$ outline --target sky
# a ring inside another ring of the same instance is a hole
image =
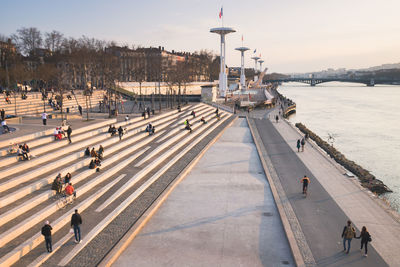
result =
[[[222,26],[222,21],[218,15],[222,5],[224,26],[235,28],[236,32],[226,36],[226,62],[229,67],[240,66],[240,52],[233,49],[242,46],[242,34],[244,39],[243,45],[252,49],[245,53],[245,67],[253,67],[255,62],[249,58],[254,56],[253,51],[265,61],[263,66],[269,68],[268,72],[288,73],[317,71],[329,68],[364,68],[383,64],[400,62],[400,19],[398,15],[400,8],[400,0],[250,0],[244,1],[230,0],[94,0],[0,0],[1,11],[0,22],[0,35],[10,35],[22,27],[35,27],[44,32],[55,30],[62,32],[65,36],[78,38],[82,35],[137,46],[163,46],[168,50],[195,52],[205,49],[219,54],[220,40],[219,36],[209,32],[210,28]]]

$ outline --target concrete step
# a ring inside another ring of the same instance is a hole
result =
[[[30,134],[19,137],[17,137],[0,142],[0,147],[8,146],[11,144],[15,143],[19,144],[24,143],[28,143],[31,150],[36,147],[41,145],[50,143],[54,142],[54,138],[53,133],[54,133],[54,129],[47,130]],[[116,119],[109,119],[107,120],[101,121],[97,123],[75,129],[73,129],[73,135],[74,135],[88,131],[118,122]],[[7,155],[7,151],[8,147],[0,150],[0,155]],[[68,126],[64,126],[63,129],[66,130]],[[0,163],[0,166],[4,166],[4,165]]]
[[[15,105],[13,98],[11,98],[12,104],[7,104],[4,100],[4,105],[0,101],[0,105],[5,109],[6,114],[15,114],[15,106],[17,107],[17,115],[26,115],[33,114],[37,115],[43,113],[43,107],[45,104],[46,110],[52,110],[51,106],[49,105],[48,100],[44,101],[40,98],[29,98],[29,95],[27,100],[17,99],[17,104]],[[64,99],[63,108],[75,106],[77,111],[77,105],[74,98],[70,100]],[[79,104],[85,108],[86,102],[85,96],[78,95],[77,98]],[[102,100],[102,96],[96,96],[91,98],[92,106],[96,106],[99,100]]]
[[[55,140],[51,137],[43,138],[46,145],[39,146],[35,148],[31,149],[30,154],[35,158],[29,161],[19,161],[19,158],[15,156],[11,157],[4,158],[0,160],[0,167],[4,167],[7,166],[7,168],[0,168],[0,179],[16,173],[22,170],[25,170],[43,162],[56,158],[72,151],[80,148],[86,144],[88,144],[91,142],[85,141],[90,137],[96,137],[99,139],[104,139],[105,137],[104,133],[106,133],[109,127],[103,127],[108,122],[98,123],[101,124],[100,128],[95,128],[77,135],[72,135],[71,139],[74,141],[70,145],[67,139],[59,140]]]
[[[153,159],[150,163],[144,166],[142,170],[132,177],[130,181],[127,183],[115,193],[95,211],[101,211],[109,205],[117,196],[121,195],[126,191],[133,186],[146,175],[152,170],[169,157],[181,148],[188,141],[193,139],[208,127],[212,126],[213,122],[217,122],[214,118],[209,124],[203,125],[205,126],[198,124],[192,126],[193,132],[190,134],[187,132],[183,132],[179,134],[174,138],[166,142],[162,147],[163,150],[168,146],[170,146],[178,140],[181,140],[171,148],[170,148],[164,153],[155,158],[153,157],[160,153],[159,147],[151,153],[144,158],[141,162],[135,165],[137,167],[142,165],[142,161],[147,161],[151,156]],[[199,131],[194,131],[194,130],[201,128]]]
[[[6,223],[31,209],[31,208],[48,199],[53,195],[53,192],[50,190],[37,197],[28,200],[14,208],[5,212],[0,220],[0,226]],[[22,188],[0,199],[0,203],[5,206],[13,202],[42,187],[51,183],[58,172],[56,172],[40,180]],[[118,142],[117,138],[112,139],[106,144],[102,144],[105,146],[107,153],[112,153],[121,150],[135,142],[147,137],[148,133],[138,133],[140,134],[123,142]],[[89,164],[91,158],[87,158],[59,171],[64,174],[68,172],[73,173],[73,172]],[[75,183],[79,182],[93,173],[93,170],[88,170],[77,175],[73,175],[72,181]],[[166,118],[170,120],[165,123],[162,121],[154,122],[154,125],[157,126],[158,131],[163,129],[170,124],[171,118]],[[125,138],[134,135],[131,131]],[[118,143],[117,145],[107,148],[113,143]],[[102,164],[103,167],[108,165],[106,164]]]
[[[80,151],[72,158],[75,158],[83,155],[83,151],[85,147],[90,146],[94,143],[103,143],[105,139],[107,139],[109,135],[107,134],[108,126],[100,130],[96,130],[101,134],[85,140],[77,144],[69,146],[61,151],[49,153],[49,154],[39,157],[30,161],[25,161],[18,165],[8,168],[4,171],[0,171],[0,177],[3,178],[27,169],[41,163],[49,161],[58,157],[64,157],[66,153],[76,150]],[[0,183],[0,192],[3,192],[21,183],[25,182],[34,178],[41,173],[47,172],[54,168],[58,166],[57,162],[53,164],[45,166],[39,169],[33,170],[28,175],[24,174],[20,174],[20,175],[11,179]],[[133,130],[131,129],[144,126],[152,120],[156,118],[151,118],[146,120],[142,120],[134,124],[126,126],[129,130]],[[167,118],[173,114],[176,114],[176,111],[171,111],[160,115],[155,117],[160,119]],[[117,127],[121,126],[126,124],[126,122],[121,122],[113,125]],[[131,120],[131,122],[137,121],[137,118]],[[135,130],[140,132],[141,128]],[[85,135],[87,137],[91,134],[89,133]],[[199,108],[203,107],[200,104]]]
[[[2,263],[9,262],[14,256],[15,258],[16,254],[11,252],[6,255],[7,256],[2,258]],[[16,250],[20,251],[19,252],[17,256],[20,257],[21,255],[25,253],[20,250],[22,249],[23,251],[23,247],[27,247],[24,245],[20,245],[19,248],[15,249],[14,248],[14,253]],[[41,220],[44,218],[36,213],[35,218],[28,219],[30,220],[27,221],[36,220]],[[19,233],[15,233],[14,231],[8,230],[6,235],[9,239],[10,235],[12,235],[21,234]],[[76,190],[81,193],[84,194],[85,190],[82,189],[84,188],[80,188]],[[45,209],[45,213],[50,212],[51,208],[50,207]],[[24,224],[24,227],[22,228],[26,229],[27,228],[29,224]],[[195,135],[191,134],[193,135],[188,135],[188,137],[194,137]],[[6,236],[2,236],[0,240],[4,240],[4,238],[2,238]],[[210,126],[211,126],[212,122],[210,120],[210,124],[207,125]],[[17,228],[20,229],[21,229],[21,225]],[[178,145],[175,149],[179,149]],[[14,227],[14,230],[18,229]],[[55,228],[53,224],[53,229]],[[41,238],[39,234],[39,239]],[[40,217],[41,218],[36,218],[36,217]],[[3,261],[4,260],[6,260],[7,258],[7,261]],[[82,210],[82,208],[79,209]],[[32,239],[29,240],[32,241]],[[29,244],[32,245],[32,243]],[[19,253],[23,252],[22,253],[22,254]],[[153,137],[148,137],[151,138]]]
[[[0,198],[0,208],[5,206],[48,184],[52,182],[55,176],[59,173],[64,174],[68,172],[72,173],[74,171],[82,164],[89,164],[85,161],[84,163],[80,163],[75,166],[70,166],[61,170],[57,170],[56,172],[46,176],[47,177],[39,181],[25,186],[19,189],[15,192],[9,192],[11,188],[16,187],[24,182],[28,179],[31,180],[39,176],[49,170],[55,169],[57,167],[62,166],[71,161],[82,158],[84,154],[83,150],[68,156],[65,156],[61,159],[42,167],[20,175],[21,176],[14,177],[10,180],[3,183],[1,186],[7,189],[6,195]],[[145,127],[145,122],[141,122],[141,123],[128,126],[129,129],[134,128],[134,131],[130,130],[127,135],[124,136],[124,139],[138,132],[144,131]],[[178,114],[171,116],[167,116],[163,119],[153,122],[154,126],[157,126],[157,130],[161,130],[160,126],[165,127],[165,125],[160,125],[163,123],[170,120],[174,119]],[[93,146],[97,146],[101,144],[108,150],[108,146],[119,142],[118,138],[113,138]],[[111,149],[114,150],[113,146]]]

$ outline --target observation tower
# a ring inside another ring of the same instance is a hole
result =
[[[262,65],[264,62],[264,60],[258,60],[258,61],[260,65],[260,72],[262,72]]]
[[[229,34],[237,31],[232,28],[228,27],[220,27],[218,28],[214,28],[210,29],[210,32],[213,33],[219,34],[221,38],[220,51],[220,65],[219,84],[220,97],[225,97],[225,95],[227,87],[227,77],[225,69],[225,35]]]
[[[246,90],[245,70],[244,65],[244,52],[250,49],[246,47],[239,47],[234,49],[237,50],[241,52],[241,68],[240,79],[241,89],[242,91]]]
[[[257,61],[261,58],[259,57],[255,56],[250,59],[256,60],[255,61],[255,71],[257,71]]]

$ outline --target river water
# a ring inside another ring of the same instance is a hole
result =
[[[378,85],[374,87],[369,87],[359,84],[330,82],[312,87],[308,85],[296,83],[286,83],[277,88],[280,93],[297,103],[296,114],[291,116],[289,120],[294,123],[301,122],[326,141],[331,134],[334,138],[333,145],[349,159],[354,161],[369,171],[388,186],[393,192],[384,195],[389,201],[393,208],[400,212],[400,86],[390,86]]]

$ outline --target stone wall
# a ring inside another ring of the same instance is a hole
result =
[[[325,152],[337,162],[357,176],[361,183],[361,185],[367,188],[371,191],[378,194],[382,194],[388,192],[392,192],[383,182],[378,179],[368,171],[363,168],[354,162],[346,158],[343,154],[338,151],[332,146],[325,141],[320,138],[320,137],[310,130],[304,125],[300,123],[295,123],[296,127],[305,134],[308,134],[309,138],[316,142],[318,146],[322,148]]]

